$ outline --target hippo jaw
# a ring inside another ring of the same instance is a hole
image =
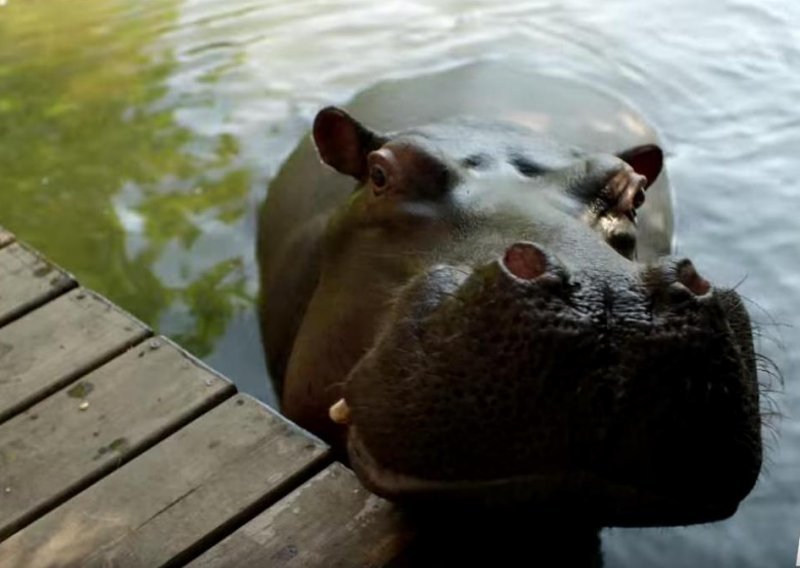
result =
[[[371,491],[388,499],[407,504],[424,506],[431,503],[465,504],[492,509],[501,509],[505,507],[526,508],[544,519],[554,514],[577,517],[583,523],[599,526],[627,526],[634,527],[680,525],[711,522],[728,518],[736,512],[740,500],[708,504],[692,499],[664,496],[640,487],[615,482],[589,471],[569,471],[521,475],[489,480],[447,480],[426,479],[388,469],[375,461],[359,437],[357,428],[352,427],[348,437],[348,453],[351,466],[363,484]]]
[[[343,391],[349,412],[347,442],[349,461],[364,484],[377,494],[405,503],[447,500],[497,506],[526,503],[539,510],[570,511],[604,525],[667,525],[714,521],[732,515],[757,479],[761,463],[759,406],[748,319],[735,293],[711,289],[685,262],[670,274],[678,280],[669,284],[652,276],[665,273],[663,267],[650,267],[640,281],[616,282],[616,305],[599,314],[609,275],[567,276],[556,260],[535,257],[515,261],[513,246],[503,257],[469,272],[460,267],[437,266],[405,287],[374,347],[351,372]]]

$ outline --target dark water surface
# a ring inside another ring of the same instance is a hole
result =
[[[410,76],[480,59],[517,61],[534,71],[572,78],[618,93],[638,107],[661,132],[676,193],[678,252],[690,256],[705,275],[723,285],[738,285],[762,331],[759,350],[776,361],[785,375],[785,389],[773,397],[785,417],[776,421],[767,465],[757,488],[732,520],[707,526],[669,529],[613,529],[603,533],[607,566],[794,566],[800,534],[800,357],[800,2],[793,0],[602,2],[579,0],[516,2],[473,1],[173,0],[0,0],[0,222],[95,288],[229,375],[244,389],[270,402],[254,308],[257,283],[253,244],[256,208],[270,177],[306,129],[317,107],[342,100],[381,79]]]

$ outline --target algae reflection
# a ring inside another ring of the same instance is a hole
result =
[[[200,240],[224,239],[242,220],[251,177],[242,163],[236,139],[230,135],[202,136],[176,123],[173,112],[181,100],[169,100],[166,81],[176,68],[175,56],[158,38],[177,19],[177,2],[137,3],[90,0],[77,5],[67,2],[8,2],[0,10],[0,222],[73,273],[86,285],[92,287],[155,327],[167,328],[172,337],[199,356],[207,355],[237,310],[251,309],[252,299],[247,290],[243,255],[251,251],[230,252],[231,246],[212,248],[201,257],[193,250]]]

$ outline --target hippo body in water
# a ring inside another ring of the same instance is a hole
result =
[[[402,503],[514,504],[579,516],[586,525],[670,525],[716,520],[731,515],[754,484],[761,467],[759,402],[750,323],[738,295],[705,282],[688,260],[670,257],[672,225],[670,193],[654,131],[626,104],[595,89],[494,64],[477,64],[426,77],[384,83],[359,95],[345,111],[330,107],[317,114],[311,139],[302,142],[273,181],[260,216],[258,249],[262,291],[261,319],[265,351],[285,415],[339,448],[368,489]]]

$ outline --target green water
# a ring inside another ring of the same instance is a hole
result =
[[[237,138],[229,134],[201,135],[175,121],[175,108],[165,102],[167,80],[175,70],[175,54],[168,48],[152,48],[162,30],[177,17],[177,2],[158,1],[158,10],[129,8],[130,2],[94,1],[15,2],[0,9],[0,223],[78,276],[83,284],[102,293],[149,324],[168,331],[180,344],[201,357],[211,354],[215,342],[237,313],[253,309],[254,289],[248,289],[243,257],[251,251],[218,254],[212,241],[204,258],[183,258],[180,253],[191,250],[203,234],[214,233],[216,225],[236,227],[246,213],[246,198],[253,182],[251,171],[242,165]],[[158,262],[167,255],[176,262],[167,275],[158,272]]]

